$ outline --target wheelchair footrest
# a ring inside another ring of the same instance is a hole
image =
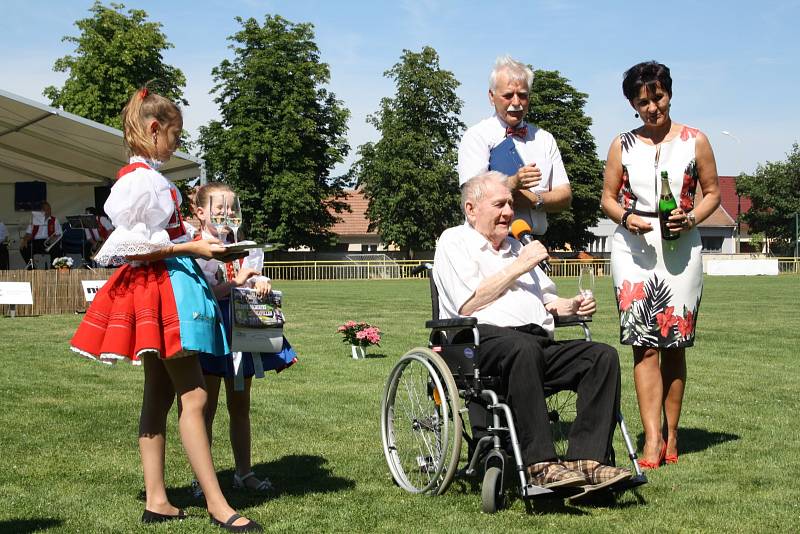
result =
[[[529,498],[531,497],[548,495],[555,493],[552,490],[531,484],[526,484],[522,491],[523,491],[523,498]]]

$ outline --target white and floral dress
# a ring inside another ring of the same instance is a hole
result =
[[[684,126],[680,134],[669,141],[654,145],[646,144],[632,132],[621,133],[622,184],[619,194],[619,201],[623,208],[646,218],[653,228],[652,232],[636,235],[621,226],[617,227],[612,239],[611,254],[611,267],[620,320],[620,340],[622,344],[648,347],[679,348],[693,346],[695,331],[703,284],[700,234],[697,228],[681,233],[679,239],[669,242],[662,240],[657,210],[661,184],[660,173],[668,171],[670,187],[681,208],[688,213],[693,209],[698,177],[695,158],[696,129]]]

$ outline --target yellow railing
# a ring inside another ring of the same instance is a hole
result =
[[[781,258],[778,258],[779,272],[782,274],[789,274],[793,273],[796,274],[800,273],[800,258],[794,257],[785,257]]]
[[[275,280],[336,280],[425,278],[425,273],[414,275],[410,272],[420,264],[430,260],[410,260],[376,261],[286,261],[265,263],[264,274]],[[551,277],[577,277],[582,266],[591,266],[596,276],[611,276],[610,259],[594,259],[584,260],[551,258],[550,263],[552,268]],[[778,258],[780,274],[800,274],[800,258]]]
[[[427,260],[402,260],[386,261],[371,260],[367,261],[296,261],[266,262],[264,268],[264,275],[277,280],[322,280],[373,279],[397,279],[426,277],[425,273],[415,275],[410,271]],[[581,266],[588,265],[593,268],[597,276],[605,276],[610,274],[609,260],[598,259],[588,260],[567,260],[551,259],[552,276],[577,277]]]

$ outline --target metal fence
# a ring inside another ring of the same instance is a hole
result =
[[[427,260],[378,260],[356,261],[331,261],[267,262],[264,267],[264,274],[272,279],[281,280],[317,280],[382,279],[425,278],[425,274],[412,275],[411,270]],[[577,277],[582,266],[591,266],[597,276],[605,276],[610,274],[609,260],[605,259],[583,260],[567,260],[551,259],[552,276]]]
[[[783,274],[789,274],[793,273],[796,274],[800,273],[800,258],[796,257],[786,257],[782,258],[778,258],[779,272]]]
[[[428,260],[374,260],[350,261],[299,261],[267,262],[264,267],[264,274],[275,280],[336,280],[425,278],[425,274],[412,275],[411,270]],[[582,266],[588,266],[592,268],[596,276],[611,276],[610,259],[597,259],[583,260],[550,258],[551,270],[550,277],[578,277]],[[800,258],[777,258],[780,274],[800,274]]]
[[[264,268],[264,274],[272,279],[283,280],[336,280],[359,279],[398,279],[415,277],[411,273],[412,269],[421,263],[421,261],[394,260],[390,261],[379,260],[349,261],[336,261],[266,262]]]

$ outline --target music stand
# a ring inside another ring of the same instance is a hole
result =
[[[70,223],[71,228],[91,229],[95,229],[98,227],[95,215],[87,214],[83,214],[81,215],[76,215],[66,216],[66,220]]]
[[[66,219],[72,229],[92,230],[98,228],[97,220],[95,215],[87,214],[76,215],[66,216]],[[88,267],[85,256],[86,246],[86,238],[85,231],[81,233],[81,253],[82,263]]]

